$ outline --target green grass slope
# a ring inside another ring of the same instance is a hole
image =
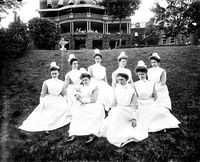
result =
[[[93,50],[71,51],[67,51],[63,54],[59,51],[28,51],[24,57],[8,63],[3,72],[2,83],[3,94],[1,99],[2,107],[1,112],[3,116],[1,119],[1,160],[16,161],[83,161],[155,161],[200,161],[200,147],[200,48],[198,46],[178,47],[160,47],[144,48],[124,49],[129,58],[127,67],[132,70],[133,80],[137,80],[134,70],[138,60],[144,60],[149,67],[148,57],[153,52],[158,52],[162,59],[161,65],[167,72],[167,82],[173,106],[172,113],[181,121],[181,125],[187,134],[184,134],[180,129],[170,130],[166,133],[163,132],[151,133],[148,138],[141,142],[128,144],[122,148],[118,148],[108,143],[105,138],[100,138],[90,145],[84,145],[86,138],[82,137],[78,138],[75,142],[65,144],[65,140],[68,136],[68,126],[53,131],[47,136],[44,132],[36,133],[28,133],[18,130],[17,127],[21,125],[22,121],[28,116],[39,103],[39,98],[42,82],[50,77],[50,73],[48,69],[51,61],[56,61],[61,68],[60,79],[64,79],[64,75],[71,69],[67,61],[69,53],[74,53],[79,59],[79,67],[87,67],[94,63],[92,56]],[[103,64],[107,69],[107,75],[109,83],[111,83],[111,74],[118,66],[116,58],[122,50],[117,48],[116,50],[103,50]]]

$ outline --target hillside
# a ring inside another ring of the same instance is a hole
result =
[[[42,82],[50,77],[50,73],[48,69],[51,61],[56,61],[61,68],[60,79],[64,79],[64,75],[71,69],[67,61],[69,53],[74,53],[79,59],[79,67],[87,67],[94,63],[92,56],[93,50],[67,51],[63,54],[59,51],[54,51],[36,50],[28,51],[24,57],[7,63],[7,65],[3,72],[2,80],[2,84],[1,112],[3,116],[0,121],[1,123],[1,160],[3,161],[8,158],[8,161],[72,161],[155,161],[200,161],[200,145],[200,47],[196,46],[180,46],[178,47],[158,47],[144,48],[124,49],[129,58],[127,67],[132,70],[133,80],[137,80],[134,70],[138,60],[144,60],[149,67],[148,57],[153,52],[158,52],[162,60],[161,65],[167,72],[167,82],[172,102],[172,113],[181,121],[181,125],[186,134],[179,129],[173,130],[168,130],[166,134],[163,131],[150,134],[148,139],[138,143],[133,142],[127,145],[122,148],[118,148],[110,144],[103,138],[99,138],[92,144],[88,146],[84,145],[85,137],[80,137],[76,142],[64,144],[65,140],[68,136],[68,126],[50,132],[50,135],[46,135],[44,132],[38,133],[29,133],[18,130],[17,127],[21,125],[22,121],[28,116],[39,103],[39,98]],[[114,50],[103,50],[103,64],[107,69],[107,75],[109,83],[111,83],[111,74],[117,67],[117,57],[123,49],[116,49]]]

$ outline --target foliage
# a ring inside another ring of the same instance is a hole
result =
[[[157,26],[151,23],[149,23],[145,29],[145,36],[144,41],[146,45],[157,45],[159,38],[159,32],[157,28],[158,28]]]
[[[24,3],[19,3],[18,0],[0,0],[0,13],[8,13],[8,10],[14,9],[12,10],[20,8],[23,4]]]
[[[116,19],[120,21],[119,29],[120,35],[121,33],[121,20],[132,15],[134,15],[135,11],[136,10],[138,9],[141,1],[139,0],[104,0],[99,4],[103,6],[104,6],[108,15],[110,16],[111,20],[112,21],[116,20]],[[121,38],[120,41],[120,45],[118,46],[121,46]]]
[[[178,35],[176,34],[186,34],[187,32],[187,27],[189,22],[190,21],[184,18],[185,9],[186,11],[189,7],[189,4],[185,2],[182,0],[177,1],[171,0],[166,0],[167,4],[167,6],[166,7],[162,7],[159,3],[156,3],[156,6],[151,10],[153,11],[155,15],[155,19],[156,23],[158,23],[159,30],[163,30],[166,36],[169,37],[174,37]]]
[[[118,19],[120,20],[127,17],[128,16],[134,15],[136,9],[137,10],[139,7],[139,5],[141,1],[139,0],[104,0],[99,4],[104,6],[108,15],[111,15],[113,19]]]
[[[9,24],[8,29],[0,29],[0,55],[1,60],[6,60],[16,58],[22,56],[26,50],[28,46],[29,42],[29,38],[27,32],[27,25],[24,23],[18,18],[16,21]]]
[[[50,50],[55,49],[56,43],[57,45],[59,38],[60,40],[60,34],[59,30],[56,26],[56,24],[52,21],[46,18],[32,18],[28,23],[30,37],[31,37],[33,41],[35,46],[39,49],[48,49]]]
[[[199,17],[200,13],[200,1],[195,1],[197,2],[192,3],[188,9],[186,10],[185,15],[184,14],[185,19],[189,19],[190,21],[189,26],[188,24],[189,32],[189,33],[193,32],[197,32],[199,39],[200,37],[200,15]]]

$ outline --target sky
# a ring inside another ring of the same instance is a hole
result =
[[[139,10],[136,11],[134,16],[131,17],[132,23],[142,22],[146,22],[149,21],[150,18],[153,17],[153,13],[150,10],[154,4],[154,3],[158,1],[162,3],[165,0],[141,0],[142,2],[140,5],[140,6]],[[25,3],[21,9],[19,10],[17,10],[17,12],[23,22],[27,23],[28,21],[34,17],[39,17],[39,12],[38,14],[37,9],[39,9],[39,0],[23,0],[24,4]],[[9,26],[7,25],[14,20],[14,15],[12,10],[11,12],[10,10],[9,15],[5,15],[4,14],[5,18],[3,18],[1,22],[1,26],[5,27]]]

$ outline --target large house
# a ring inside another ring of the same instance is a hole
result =
[[[66,47],[69,49],[78,49],[83,48],[92,49],[96,48],[103,49],[115,48],[118,44],[121,39],[122,41],[122,45],[127,46],[131,46],[131,20],[129,16],[121,21],[121,33],[119,30],[120,22],[117,20],[111,21],[110,17],[106,13],[104,6],[100,6],[99,3],[102,0],[40,0],[40,10],[39,8],[40,17],[47,18],[53,20],[61,30],[62,34],[62,38],[70,43]]]

